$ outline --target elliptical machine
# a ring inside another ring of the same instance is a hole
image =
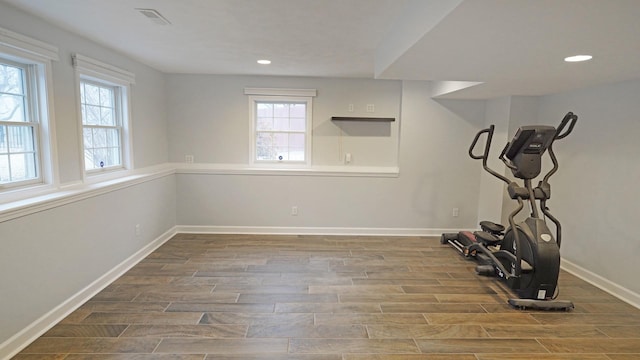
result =
[[[469,149],[469,154],[473,159],[482,160],[483,168],[492,175],[506,183],[509,196],[518,202],[518,206],[509,216],[509,226],[506,230],[502,239],[495,238],[494,243],[487,243],[483,238],[492,239],[481,232],[474,232],[475,238],[479,240],[465,245],[462,252],[466,256],[474,257],[480,263],[476,268],[477,274],[499,277],[518,295],[519,299],[508,299],[509,304],[517,308],[529,308],[549,310],[568,310],[574,307],[572,302],[556,300],[557,283],[560,270],[561,223],[549,212],[546,202],[552,197],[549,179],[558,169],[558,162],[552,147],[555,140],[563,139],[571,133],[577,121],[577,116],[570,112],[564,117],[557,129],[551,126],[521,126],[511,141],[506,144],[499,157],[512,172],[515,177],[524,180],[524,187],[486,166],[494,131],[494,125],[477,133]],[[542,157],[547,151],[554,165],[534,189],[532,182],[541,172]],[[456,234],[443,234],[440,241],[444,244],[448,243],[460,251],[460,233]],[[514,217],[524,209],[524,200],[529,203],[531,210],[530,216],[522,222],[516,223]],[[483,155],[474,155],[474,149],[483,133],[487,135]],[[555,239],[540,212],[554,223],[556,230]]]

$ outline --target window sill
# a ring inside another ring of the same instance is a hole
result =
[[[9,220],[54,208],[85,199],[97,196],[120,189],[132,186],[176,173],[174,167],[169,164],[156,166],[142,169],[130,172],[127,176],[94,183],[78,183],[68,184],[56,187],[52,186],[43,186],[42,191],[37,193],[32,192],[24,194],[34,194],[27,198],[5,202],[0,202],[0,223]]]
[[[399,176],[399,167],[384,167],[346,166],[313,166],[305,168],[277,168],[253,167],[243,164],[219,164],[197,163],[173,163],[177,174],[199,174],[222,175],[253,175],[276,176],[314,176],[337,177],[387,177],[391,178]]]

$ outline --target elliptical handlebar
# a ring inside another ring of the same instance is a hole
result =
[[[469,154],[471,158],[478,160],[483,160],[484,163],[488,157],[489,152],[495,126],[490,124],[490,127],[482,130],[477,133],[469,149]],[[485,144],[485,148],[483,154],[479,156],[472,153],[480,137],[483,133],[487,133],[487,140]]]
[[[553,143],[556,140],[562,139],[569,135],[572,131],[578,120],[578,116],[571,112],[568,112],[562,120],[556,131],[556,134],[553,141],[549,147],[548,152],[554,166],[549,171],[543,178],[542,183],[544,186],[548,186],[548,181],[551,176],[557,171],[559,167],[557,159],[553,150]],[[568,129],[564,130],[567,125],[569,125]]]
[[[563,119],[557,129],[555,139],[556,140],[562,139],[569,135],[572,131],[576,123],[578,118],[577,115],[573,114],[572,112],[568,112]],[[569,124],[569,128],[563,133],[562,132],[566,126],[568,124]]]
[[[508,184],[510,184],[511,180],[488,167],[487,163],[488,155],[489,157],[490,148],[495,128],[493,124],[487,128],[482,130],[477,133],[470,147],[468,152],[470,157],[476,160],[482,160],[482,164],[484,169],[491,174],[496,177]],[[477,144],[482,134],[486,133],[487,135],[484,151],[482,155],[475,155],[473,151]],[[505,154],[506,146],[502,153]]]

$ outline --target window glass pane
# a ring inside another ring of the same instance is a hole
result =
[[[258,131],[273,130],[274,126],[273,125],[273,118],[271,117],[259,117],[257,120],[256,128]]]
[[[279,131],[288,131],[289,129],[289,118],[274,118],[274,130]]]
[[[305,134],[289,133],[289,144],[290,160],[299,161],[305,161],[305,152],[304,154],[305,146]]]
[[[25,94],[24,87],[24,69],[16,67],[6,64],[0,64],[0,93],[23,95]]]
[[[36,170],[36,161],[34,153],[26,153],[24,154],[14,154],[10,155],[11,179],[13,181],[21,181],[33,179],[37,177]]]
[[[289,156],[289,160],[294,161],[303,161],[305,160],[304,155],[304,148],[300,148],[295,147],[291,148],[290,147]]]
[[[106,148],[96,148],[93,150],[94,158],[93,160],[96,167],[97,168],[102,168],[106,166],[106,160],[108,153],[108,152]]]
[[[274,106],[274,112],[273,116],[276,117],[289,117],[289,104],[276,103],[272,105]]]
[[[20,95],[12,95],[0,93],[0,121],[26,122],[25,105],[25,100],[24,96]]]
[[[86,84],[81,82],[80,85],[80,100],[81,104],[85,104],[86,103],[85,92],[85,88]]]
[[[85,117],[83,117],[83,124],[88,125],[99,125],[100,123],[100,108],[96,106],[88,105],[84,105],[84,109],[85,111],[83,113]]]
[[[289,137],[287,133],[274,133],[274,145],[280,148],[288,147],[289,141]]]
[[[305,134],[291,133],[289,135],[289,146],[291,147],[304,148],[305,142]]]
[[[277,156],[274,145],[274,133],[257,133],[256,144],[256,158],[259,160],[275,160]]]
[[[8,131],[6,126],[0,126],[0,154],[4,154],[8,152]]]
[[[84,147],[87,148],[93,148],[94,146],[92,133],[92,129],[90,128],[84,128],[83,131],[83,139]]]
[[[100,105],[104,107],[113,107],[114,91],[113,89],[109,88],[100,88]]]
[[[26,152],[31,152],[35,151],[34,136],[34,131],[33,127],[29,126],[8,126],[8,134],[9,150],[11,153]]]
[[[116,124],[115,120],[113,114],[114,116],[112,109],[108,108],[100,108],[101,122],[99,122],[103,125],[108,126],[115,126]]]
[[[306,116],[306,104],[290,104],[290,117],[303,118],[307,117]]]
[[[120,151],[118,147],[112,147],[107,149],[106,166],[117,166],[121,164],[120,157]]]
[[[109,128],[84,128],[85,162],[85,168],[88,170],[121,165],[120,146],[120,130]]]
[[[93,84],[84,83],[84,87],[85,89],[84,94],[85,98],[84,101],[86,104],[93,105],[100,105],[100,97],[99,95],[100,91],[99,87],[92,85]]]
[[[118,148],[120,147],[120,141],[119,130],[117,129],[105,129],[106,131],[106,145],[107,147]]]
[[[260,117],[273,117],[273,105],[268,103],[257,103],[256,106],[257,112],[257,116]]]
[[[277,160],[284,161],[290,160],[289,157],[289,151],[288,147],[279,147],[276,149],[277,153]]]
[[[107,129],[99,128],[93,128],[92,130],[93,142],[93,147],[94,149],[99,148],[103,148],[107,147],[107,134],[106,136]]]
[[[258,133],[257,136],[257,146],[268,147],[272,147],[274,144],[274,134],[272,133]]]
[[[98,166],[95,161],[93,151],[93,149],[89,149],[85,148],[84,155],[85,153],[85,169],[88,170],[92,170],[98,168]]]
[[[5,154],[4,155],[0,155],[0,183],[6,183],[10,181],[9,155]]]
[[[26,93],[24,85],[24,78],[25,74],[22,68],[17,67],[6,64],[0,64],[0,121],[11,121],[22,122],[27,121],[25,101],[25,97]]]
[[[305,131],[306,125],[306,119],[304,118],[291,118],[290,121],[290,130],[293,131]]]

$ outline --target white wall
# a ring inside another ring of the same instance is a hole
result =
[[[401,106],[401,117],[396,123],[400,128],[399,176],[395,178],[358,177],[288,176],[179,174],[177,179],[178,223],[182,225],[247,227],[251,226],[349,228],[383,228],[424,230],[475,226],[478,200],[478,166],[467,158],[466,143],[483,124],[484,102],[452,101],[445,106],[429,98],[428,82],[404,82],[401,90],[395,82],[360,80],[302,79],[297,85],[319,89],[317,104],[323,96],[328,98],[318,110],[325,114],[322,119],[341,111],[352,98],[370,99],[380,96],[375,109],[386,97],[389,109]],[[189,138],[191,146],[212,162],[246,162],[248,129],[248,103],[245,99],[218,101],[213,94],[229,91],[237,95],[242,87],[238,85],[227,89],[229,82],[235,83],[237,78],[205,77],[199,87],[173,86],[182,82],[181,77],[172,76],[169,82],[171,103],[176,103],[173,91],[183,93],[190,90],[192,95],[206,87],[207,103],[216,104],[216,114],[241,114],[237,116],[212,116],[206,106],[192,107],[188,117],[177,117],[174,111],[169,120],[172,134],[178,133],[170,142],[171,158],[181,159]],[[281,80],[259,78],[246,80],[247,86],[261,80],[260,85],[279,86]],[[353,156],[355,158],[379,151],[379,147],[374,141]],[[239,152],[242,156],[220,153],[231,151],[215,148],[218,139]],[[212,136],[201,137],[197,131],[203,127],[214,128],[219,132],[205,131]],[[343,93],[331,94],[332,89],[350,89],[358,94]],[[290,216],[291,206],[299,206],[299,216]],[[460,207],[460,217],[452,217],[452,207]],[[314,152],[314,158],[331,158],[322,154]],[[217,92],[210,89],[221,86]]]
[[[559,172],[551,179],[552,197],[548,204],[563,226],[563,236],[561,252],[563,258],[593,273],[640,295],[640,283],[637,276],[639,268],[636,257],[640,250],[640,239],[637,234],[640,209],[640,163],[637,158],[640,153],[640,122],[638,118],[640,111],[640,81],[631,81],[541,97],[539,102],[538,123],[556,125],[567,111],[572,111],[580,117],[574,131],[570,136],[553,144],[560,163]]]
[[[24,216],[3,218],[0,222],[0,352],[0,358],[10,349],[2,348],[9,338],[21,331],[163,234],[175,226],[175,176],[169,175],[97,195]],[[163,74],[76,35],[67,32],[0,2],[0,23],[3,28],[37,39],[58,47],[60,60],[53,63],[53,103],[58,152],[57,161],[62,185],[76,183],[82,180],[77,111],[74,71],[71,62],[71,54],[77,52],[136,73],[136,84],[132,88],[132,107],[134,162],[137,168],[166,163],[168,159],[167,128],[165,110],[165,78]],[[141,236],[135,236],[135,224],[141,225]]]

